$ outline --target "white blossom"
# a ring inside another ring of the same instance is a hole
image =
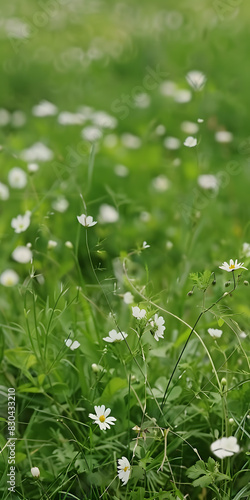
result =
[[[193,136],[189,136],[185,139],[184,144],[185,146],[191,148],[197,146],[197,138],[191,137]]]
[[[190,86],[196,91],[200,91],[203,89],[206,82],[206,77],[201,71],[197,70],[193,70],[193,71],[188,72],[186,76],[186,79]]]
[[[131,467],[130,463],[127,458],[123,456],[121,459],[118,459],[118,465],[117,470],[119,479],[122,481],[123,485],[127,484],[128,481],[130,476],[131,471]]]
[[[108,223],[113,223],[117,222],[119,218],[119,214],[117,210],[112,206],[108,204],[103,204],[100,206],[98,218],[99,222],[103,224]]]
[[[212,338],[220,338],[223,332],[222,330],[218,329],[209,328],[208,331],[208,332]]]
[[[19,215],[11,220],[11,226],[15,231],[16,233],[20,233],[26,231],[30,224],[30,218],[31,212],[29,211],[25,211],[27,212],[23,215]]]
[[[146,311],[145,309],[141,309],[137,306],[133,306],[135,307],[132,307],[132,315],[137,319],[143,319],[146,315]]]
[[[211,444],[211,450],[218,458],[222,459],[226,457],[229,457],[236,453],[240,452],[240,448],[237,442],[237,438],[233,436],[229,436],[231,437],[224,437],[220,439],[217,440]]]
[[[162,316],[158,316],[158,314],[155,314],[154,316],[149,322],[153,332],[154,337],[156,341],[159,341],[160,338],[164,338],[164,334],[165,326],[164,327],[165,322],[164,318]]]
[[[31,469],[31,473],[34,478],[39,478],[40,476],[40,471],[38,467],[32,467]]]
[[[85,227],[91,227],[98,223],[96,222],[98,221],[94,221],[92,216],[87,216],[84,214],[79,215],[81,216],[77,216],[79,223]]]
[[[12,253],[12,258],[16,261],[20,263],[28,263],[32,261],[32,253],[30,249],[26,246],[17,246]]]
[[[77,340],[73,341],[70,339],[65,339],[64,341],[67,347],[69,347],[72,351],[78,348],[79,348],[80,344]]]
[[[48,101],[44,100],[38,104],[32,107],[32,113],[34,116],[41,117],[52,116],[56,114],[57,112],[57,107],[52,103]]]
[[[9,199],[9,190],[8,186],[0,182],[0,200],[5,200]]]
[[[12,188],[21,189],[25,187],[27,183],[27,175],[25,171],[19,167],[14,167],[9,171],[8,176],[8,181],[10,185]]]
[[[119,342],[123,340],[128,336],[125,332],[118,332],[114,329],[110,331],[109,330],[109,335],[108,337],[104,337],[103,340],[110,343]]]
[[[102,406],[94,406],[94,407],[96,414],[89,413],[89,417],[94,420],[94,423],[98,424],[101,430],[103,430],[110,429],[110,425],[115,425],[116,418],[109,416],[111,411],[110,407],[105,410],[105,405],[100,405]]]
[[[246,270],[248,269],[243,266],[244,263],[237,263],[237,258],[234,263],[233,259],[230,259],[230,263],[224,262],[219,268],[228,272],[231,272],[235,270],[241,269],[241,268]]]
[[[5,272],[4,270],[0,276],[0,282],[3,286],[10,287],[14,286],[18,283],[19,279],[19,277],[17,273],[14,270],[10,269],[6,269]]]

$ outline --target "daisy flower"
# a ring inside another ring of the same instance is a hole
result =
[[[229,457],[236,453],[240,451],[240,447],[237,443],[237,438],[233,436],[229,436],[231,437],[225,437],[217,440],[211,444],[211,450],[218,458],[222,459],[226,457]]]
[[[105,407],[106,406],[103,405],[99,406],[94,406],[94,407],[96,414],[89,413],[89,417],[94,420],[95,423],[99,425],[100,429],[105,431],[107,428],[110,429],[110,425],[114,425],[114,423],[116,420],[116,418],[107,416],[110,414],[111,410],[109,407],[105,411]]]
[[[130,304],[134,302],[134,297],[131,292],[126,292],[123,296],[124,303],[126,304]]]
[[[86,216],[85,214],[81,214],[83,215],[77,216],[77,218],[80,224],[86,227],[90,227],[95,225],[97,222],[98,221],[94,221],[92,216]]]
[[[225,262],[220,266],[218,267],[225,271],[230,272],[241,268],[246,270],[248,269],[243,266],[244,263],[237,263],[237,259],[236,258],[235,262],[231,259],[230,258],[230,263]]]
[[[164,332],[165,328],[164,324],[165,322],[162,316],[158,316],[158,314],[155,314],[153,319],[150,320],[150,324],[153,329],[153,331],[154,337],[156,341],[159,341],[160,338],[164,338]]]
[[[146,315],[146,311],[145,309],[141,309],[137,306],[133,307],[132,308],[132,315],[137,319],[141,319],[145,317]]]
[[[123,456],[121,459],[118,459],[118,465],[117,470],[119,479],[122,481],[123,485],[127,484],[128,481],[130,476],[131,471],[131,467],[130,463],[127,458]]]
[[[109,332],[109,336],[108,336],[102,339],[105,341],[111,343],[115,342],[119,342],[123,340],[128,336],[125,332],[118,332],[114,329],[110,331]]]
[[[6,269],[5,272],[4,270],[0,276],[0,284],[4,285],[2,286],[10,287],[14,286],[18,283],[19,279],[19,277],[17,273],[14,270],[10,269]]]

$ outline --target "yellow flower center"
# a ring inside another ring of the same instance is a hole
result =
[[[235,265],[233,264],[229,266],[229,269],[235,269]]]
[[[105,420],[106,419],[104,415],[101,415],[99,418],[99,419],[102,424]]]
[[[125,473],[128,469],[128,466],[127,466],[123,469],[124,471]]]

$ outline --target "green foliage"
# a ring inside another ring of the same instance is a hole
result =
[[[190,275],[189,276],[195,286],[200,290],[205,291],[213,281],[213,275],[210,270],[206,270],[202,273],[200,272],[194,273],[190,273]]]
[[[200,486],[201,488],[205,488],[211,484],[225,480],[230,480],[230,476],[227,475],[220,472],[219,468],[219,464],[213,458],[209,457],[207,464],[202,460],[197,461],[195,465],[191,466],[187,471],[187,476],[192,479],[194,479],[193,483],[194,487]]]

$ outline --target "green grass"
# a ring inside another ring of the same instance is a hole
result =
[[[235,271],[235,290],[233,274],[219,269],[222,262],[237,259],[249,268],[250,258],[243,250],[243,243],[250,243],[249,182],[249,48],[248,31],[250,10],[245,2],[230,0],[210,2],[145,2],[136,6],[134,2],[26,1],[4,4],[1,28],[1,56],[0,107],[12,113],[21,109],[27,120],[21,128],[9,123],[0,127],[0,182],[9,187],[9,199],[0,200],[0,275],[9,268],[19,275],[19,283],[9,288],[1,283],[0,312],[0,446],[0,491],[3,499],[34,500],[156,499],[161,500],[237,500],[249,498],[249,398],[249,301],[248,270]],[[89,106],[96,112],[101,110],[116,118],[117,124],[113,130],[103,129],[103,137],[95,146],[81,137],[81,131],[91,120],[81,125],[60,125],[56,117],[63,111],[77,112],[81,106]],[[185,77],[188,72],[196,69],[205,73],[207,80],[202,92],[193,92],[190,102],[180,104],[160,92],[164,80],[171,80],[181,89],[191,90]],[[8,423],[8,388],[15,388],[15,494],[8,491],[7,475],[11,471]],[[20,153],[37,142],[43,143],[54,152],[52,161],[37,161],[40,170],[31,175]],[[211,444],[218,439],[235,435],[240,448],[233,456],[221,459],[211,452]],[[104,432],[88,416],[98,404],[110,409],[116,423]],[[26,39],[15,39],[5,33],[6,20],[17,17],[28,25],[30,36]],[[8,173],[15,165],[27,172],[27,185],[20,190],[9,186]],[[31,109],[43,99],[57,105],[58,111],[54,116],[36,117]],[[17,246],[29,244],[33,255],[32,263],[21,264],[13,259],[12,252]],[[131,462],[131,476],[124,487],[117,476],[117,460],[124,456]],[[11,225],[12,218],[31,210],[31,223],[25,232],[15,233]],[[120,216],[115,223],[101,223],[99,215],[102,204],[112,205]],[[213,174],[220,183],[217,191],[202,189],[196,181],[201,174]],[[165,323],[164,339],[155,340],[152,319],[155,314],[163,316]],[[109,343],[103,340],[112,329],[129,334],[121,343]],[[180,125],[185,121],[196,123],[198,118],[204,119],[197,134],[183,132]],[[141,91],[148,93],[151,103],[145,108],[134,107],[134,97]],[[131,133],[142,141],[138,149],[129,149],[123,142],[124,133]],[[233,133],[233,142],[224,144],[215,141],[215,132],[223,129]],[[77,214],[89,214],[99,223],[87,229],[78,223]],[[169,136],[179,138],[181,147],[177,151],[164,148],[164,139]],[[59,198],[66,198],[69,206],[64,213],[52,207]],[[131,308],[136,305],[146,310],[146,319],[136,320]],[[168,180],[168,190],[156,190],[154,181],[160,176]],[[198,147],[188,148],[182,144],[189,134],[198,138]],[[67,338],[80,342],[80,348],[71,351],[65,344]],[[222,329],[222,338],[212,339],[207,328]],[[114,172],[117,165],[127,166],[127,177],[119,176]],[[133,304],[126,304],[122,298],[127,291],[133,294]],[[39,467],[40,479],[34,479],[30,473],[32,467]],[[157,135],[157,125],[165,125],[165,134]],[[47,248],[50,240],[58,242],[54,248]],[[142,249],[145,240],[151,248]]]

